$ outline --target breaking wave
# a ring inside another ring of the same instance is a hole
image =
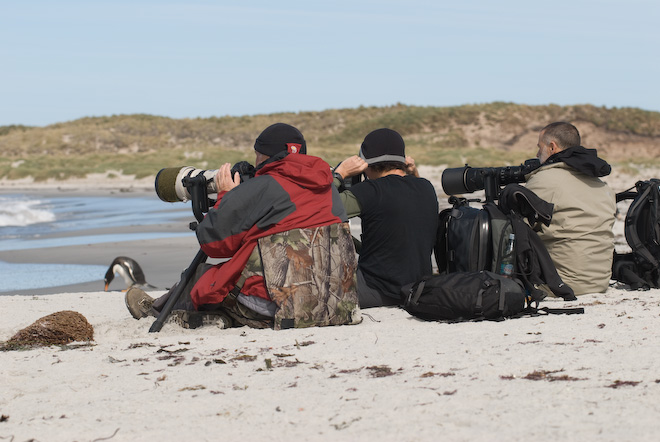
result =
[[[55,214],[45,206],[43,201],[37,199],[19,198],[0,196],[0,227],[15,226],[19,227],[42,223],[51,222],[56,219]]]

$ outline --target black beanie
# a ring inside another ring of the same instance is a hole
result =
[[[381,128],[373,131],[366,136],[361,146],[359,156],[366,161],[368,165],[383,162],[400,162],[405,164],[405,144],[403,139],[400,134],[393,130],[385,128]]]
[[[282,123],[276,123],[266,128],[258,137],[255,142],[254,149],[258,152],[271,157],[282,151],[287,151],[290,153],[299,153],[306,154],[306,143],[302,134],[298,129],[290,125]]]

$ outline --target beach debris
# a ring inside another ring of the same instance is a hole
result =
[[[359,367],[361,368],[351,369],[345,369],[339,370],[339,373],[342,374],[350,374],[355,373],[360,371],[365,367]]]
[[[449,391],[445,391],[442,393],[437,393],[438,395],[443,396],[450,396],[454,395],[457,391],[457,389]]]
[[[166,347],[168,346],[164,346],[162,347],[155,352],[158,353],[166,353],[173,354],[185,352],[190,350],[187,348],[180,348],[173,350],[168,350]]]
[[[391,376],[395,374],[389,366],[385,365],[379,365],[375,366],[370,366],[365,368],[369,371],[371,376],[374,377],[384,377]]]
[[[584,380],[584,378],[578,378],[563,374],[561,375],[556,375],[556,373],[560,373],[565,370],[536,370],[529,373],[520,379],[539,381],[543,381],[543,380],[552,382],[555,381],[575,381]],[[502,375],[499,379],[506,380],[512,380],[516,379],[516,376],[512,375]]]
[[[190,386],[181,388],[177,391],[183,392],[181,391],[192,391],[205,390],[206,388],[205,386],[201,385],[194,385],[196,386]]]
[[[114,436],[116,436],[120,429],[121,428],[117,428],[111,436],[99,438],[94,439],[93,442],[107,440],[114,438]],[[63,415],[62,417],[64,417]]]
[[[307,341],[299,342],[296,340],[295,346],[298,348],[311,345],[315,343],[314,341]]]
[[[251,362],[257,359],[257,356],[245,354],[242,354],[231,359],[231,361],[244,361]]]
[[[72,311],[60,311],[43,317],[37,320],[32,324],[25,328],[19,331],[2,346],[2,350],[14,350],[34,347],[38,347],[56,345],[65,345],[73,342],[82,341],[93,341],[93,337],[94,331],[92,326],[82,314]]]
[[[419,377],[424,378],[438,376],[444,377],[455,376],[455,373],[451,372],[449,372],[439,373],[430,371],[425,373],[424,373]]]
[[[346,429],[352,425],[352,424],[361,420],[363,418],[359,417],[356,417],[349,421],[342,421],[341,423],[335,424],[331,424],[332,428],[333,427],[338,431]]]
[[[139,342],[141,343],[135,343],[131,344],[126,348],[131,349],[132,349],[144,347],[155,347],[155,344],[151,343]]]
[[[615,389],[626,386],[636,386],[642,382],[640,381],[626,381],[616,380],[610,385],[606,387]]]

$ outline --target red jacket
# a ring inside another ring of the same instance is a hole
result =
[[[332,183],[333,179],[329,165],[319,158],[302,154],[289,154],[281,158],[279,154],[257,171],[255,177],[246,181],[230,191],[219,194],[215,207],[211,209],[196,229],[197,237],[203,251],[211,258],[232,258],[228,261],[214,266],[199,279],[192,289],[191,297],[195,307],[220,303],[235,286],[259,238],[297,228],[311,228],[347,221],[344,208]],[[241,293],[251,296],[257,296],[270,300],[262,277],[251,277],[244,283]]]

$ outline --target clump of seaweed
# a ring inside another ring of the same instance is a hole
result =
[[[30,325],[20,330],[0,347],[0,350],[5,351],[18,350],[55,345],[65,345],[73,342],[84,341],[93,341],[93,337],[94,331],[92,326],[82,314],[72,311],[60,311],[40,318]]]

